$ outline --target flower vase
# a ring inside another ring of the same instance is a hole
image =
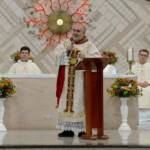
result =
[[[121,104],[120,108],[121,114],[121,116],[122,122],[119,128],[119,131],[123,131],[121,130],[126,131],[130,131],[131,129],[129,125],[128,124],[128,108],[127,101],[128,103],[128,98],[121,98],[123,97],[120,98]]]
[[[0,131],[6,131],[7,130],[3,122],[3,120],[5,109],[4,104],[5,98],[0,98]]]

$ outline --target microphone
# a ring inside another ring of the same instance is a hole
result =
[[[71,50],[67,50],[67,55],[69,58]]]
[[[70,48],[67,50],[67,56],[70,56],[70,54],[73,48],[74,42],[73,40],[69,40],[72,42],[68,43],[71,45],[67,46]]]

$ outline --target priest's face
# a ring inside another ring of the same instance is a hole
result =
[[[76,27],[78,26],[74,27],[73,30],[72,37],[75,42],[77,42],[81,40],[85,37],[85,28],[81,26]]]
[[[147,52],[141,51],[138,56],[139,56],[139,63],[141,64],[145,64],[148,60],[149,54]]]
[[[22,50],[20,53],[20,60],[25,62],[28,61],[29,57],[30,54],[28,50]]]

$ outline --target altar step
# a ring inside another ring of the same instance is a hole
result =
[[[50,147],[52,146],[39,146],[33,145],[35,146],[16,146],[18,147],[14,146],[8,147],[7,146],[3,147],[0,147],[0,150],[20,150],[18,149],[23,150],[150,150],[150,147],[144,146],[136,147],[138,146],[113,146],[105,147],[107,146],[91,147],[92,146],[80,147],[75,146],[69,147],[63,147],[59,148],[61,147],[58,148],[57,146],[53,147],[55,146]]]
[[[117,131],[119,130],[108,130],[104,132],[105,134],[109,136],[109,140],[85,140],[81,139],[76,136],[72,138],[60,138],[57,136],[60,131],[56,130],[12,130],[14,131],[0,132],[0,150],[14,150],[18,149],[25,150],[34,150],[32,149],[39,150],[49,150],[47,149],[54,150],[103,150],[101,149],[110,150],[119,150],[121,149],[126,150],[130,149],[135,150],[142,150],[140,149],[146,150],[150,149],[150,130],[135,130],[137,131],[132,130],[132,132],[123,132],[121,133]]]

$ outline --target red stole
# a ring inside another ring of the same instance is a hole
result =
[[[57,79],[56,86],[56,91],[57,103],[57,107],[59,104],[60,99],[64,84],[65,76],[65,65],[60,65],[59,67]]]

